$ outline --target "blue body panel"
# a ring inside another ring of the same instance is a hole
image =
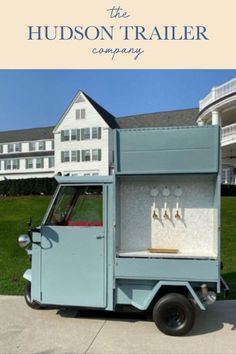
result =
[[[40,244],[33,244],[32,255],[32,299],[45,304],[49,304],[75,306],[86,306],[91,307],[113,309],[113,239],[112,235],[113,229],[113,210],[112,206],[113,200],[113,186],[110,182],[112,178],[104,178],[105,182],[102,184],[102,180],[100,177],[96,184],[103,185],[103,226],[99,227],[63,226],[54,226],[42,225],[39,233],[33,233],[33,240]],[[80,185],[81,183],[76,182],[73,178],[73,184]],[[46,220],[50,207],[44,219]],[[110,252],[108,252],[107,244],[109,246]]]
[[[219,266],[219,260],[186,259],[176,259],[154,258],[116,258],[115,276],[119,279],[134,279],[165,280],[186,281],[217,282],[219,279],[219,274],[218,270]]]
[[[116,174],[126,175],[131,174],[164,174],[209,173],[217,173],[219,169],[219,153],[220,133],[219,126],[210,126],[198,127],[194,127],[135,129],[128,129],[116,130],[116,145],[115,158],[116,156],[115,170]]]
[[[103,227],[55,227],[43,226],[41,231],[42,235],[41,244],[41,282],[42,302],[45,304],[59,304],[77,306],[90,306],[92,303],[94,307],[100,307],[104,308],[106,306],[105,279],[105,267],[106,263],[105,250],[105,235]]]

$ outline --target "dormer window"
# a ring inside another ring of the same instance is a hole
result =
[[[15,146],[15,152],[21,152],[21,143],[16,143]]]
[[[76,117],[76,119],[85,119],[86,117],[86,110],[84,109],[78,109],[75,111]]]
[[[8,143],[8,153],[14,152],[14,144],[10,143],[9,145]]]
[[[33,142],[29,142],[29,151],[35,151],[36,149],[36,145],[35,141],[31,141]]]
[[[46,145],[45,141],[39,141],[38,144],[38,149],[41,150],[45,150],[46,146]]]

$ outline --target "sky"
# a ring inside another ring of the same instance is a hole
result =
[[[117,117],[137,114],[193,108],[198,107],[199,100],[205,97],[210,91],[213,86],[217,86],[231,79],[236,77],[236,70],[0,70],[0,131],[57,125],[56,124],[78,91],[82,90],[115,116]]]

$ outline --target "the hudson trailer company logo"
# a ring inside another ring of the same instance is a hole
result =
[[[175,25],[169,24],[157,26],[157,24],[145,26],[141,24],[138,25],[126,24],[132,20],[132,16],[120,6],[114,6],[105,10],[105,13],[112,24],[108,26],[102,25],[95,25],[93,24],[86,26],[79,24],[75,26],[65,25],[31,25],[27,26],[27,39],[30,41],[91,41],[95,43],[90,53],[94,55],[109,55],[113,61],[120,55],[131,55],[134,60],[138,60],[145,51],[142,47],[142,42],[147,41],[157,42],[158,41],[202,41],[209,40],[206,26],[197,24],[189,25]],[[124,41],[124,47],[114,45],[116,41]],[[131,42],[131,46],[126,44]]]

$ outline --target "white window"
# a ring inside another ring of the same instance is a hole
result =
[[[18,159],[13,159],[12,162],[12,168],[13,170],[21,168],[20,167],[20,160]]]
[[[75,111],[76,119],[85,119],[86,117],[86,110],[84,109],[78,109]]]
[[[43,168],[44,166],[44,158],[39,157],[41,158],[36,158],[36,168]]]
[[[11,168],[11,160],[5,160],[4,163],[4,169],[6,170],[10,170]]]
[[[35,151],[36,149],[36,142],[34,141],[30,142],[29,143],[29,151]]]
[[[78,150],[74,151],[71,151],[71,161],[78,162],[80,161],[80,151]]]
[[[15,152],[21,152],[22,148],[21,150],[21,143],[16,143],[15,146]]]
[[[85,128],[81,129],[81,140],[89,140],[90,138],[90,128]]]
[[[61,161],[62,163],[67,162],[71,161],[70,160],[70,155],[69,151],[61,151]]]
[[[92,160],[95,161],[101,161],[101,149],[93,149],[92,152]]]
[[[49,157],[48,160],[48,167],[50,168],[54,167],[54,157]]]
[[[90,161],[90,150],[82,150],[82,161]]]
[[[101,128],[99,127],[93,127],[92,130],[92,139],[101,139]]]
[[[8,153],[14,152],[14,144],[10,143],[9,145],[8,143]]]
[[[25,161],[26,165],[26,169],[30,169],[33,168],[33,159],[31,158],[27,158]]]
[[[69,141],[70,139],[70,134],[69,130],[62,130],[61,133],[61,141]]]
[[[80,129],[72,129],[71,132],[71,140],[80,140]]]
[[[38,144],[38,150],[45,150],[46,146],[45,141],[39,141]]]

